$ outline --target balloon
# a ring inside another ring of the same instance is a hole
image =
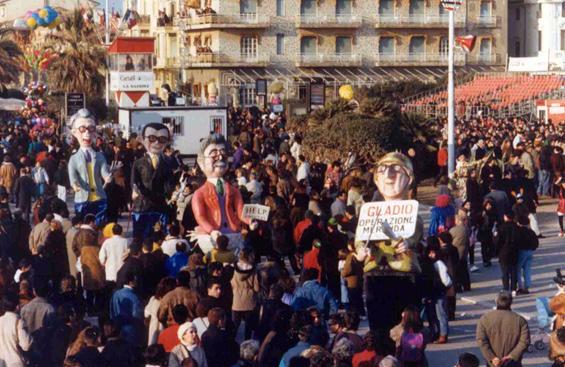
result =
[[[38,16],[42,18],[46,18],[48,16],[49,12],[44,8],[40,10],[39,9]]]
[[[63,22],[63,20],[61,16],[57,16],[54,21],[49,25],[53,27],[53,28],[57,26]]]
[[[32,17],[31,17],[26,20],[26,22],[27,26],[31,29],[35,29],[37,27],[37,23],[35,19]]]
[[[47,24],[46,20],[44,18],[40,17],[38,13],[34,13],[32,16],[36,21],[38,26],[46,26]]]
[[[27,11],[24,16],[25,19],[26,17],[26,19],[32,16],[33,12],[34,11],[29,10],[31,11]]]
[[[342,85],[339,89],[339,96],[347,101],[349,101],[352,99],[353,99],[354,92],[352,86],[347,84],[348,85]]]
[[[28,29],[28,24],[27,26],[26,20],[22,19],[16,19],[13,24],[13,28],[21,30],[26,29]]]

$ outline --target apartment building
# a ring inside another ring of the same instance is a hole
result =
[[[510,56],[517,57],[548,57],[551,70],[565,70],[565,0],[548,1],[542,0],[509,0],[508,27],[509,27],[508,40],[508,52]]]
[[[157,58],[156,79],[174,85],[181,82],[190,84],[194,97],[207,97],[209,84],[214,84],[220,95],[246,105],[255,103],[255,80],[260,79],[283,82],[287,98],[304,98],[309,82],[325,82],[329,93],[335,93],[341,84],[366,85],[388,80],[411,79],[429,80],[441,77],[446,73],[448,46],[448,16],[438,0],[200,0],[200,9],[185,7],[185,1],[176,0],[137,0],[135,4],[144,21],[134,29],[132,34],[154,36],[157,40]],[[456,13],[456,34],[472,34],[477,36],[477,45],[474,51],[467,55],[456,49],[455,60],[458,67],[479,70],[499,70],[505,65],[507,54],[507,1],[469,0]],[[192,6],[199,0],[186,2]]]
[[[71,10],[77,7],[83,6],[92,7],[100,6],[99,1],[91,0],[27,0],[23,1],[19,0],[0,0],[0,24],[5,23],[9,25],[17,18],[23,17],[28,10],[34,10],[49,5],[56,8]]]

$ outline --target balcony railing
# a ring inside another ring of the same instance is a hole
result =
[[[150,15],[141,15],[138,24],[141,26],[148,26],[150,23],[151,19]]]
[[[478,24],[483,27],[495,27],[499,24],[498,19],[498,17],[494,16],[479,16],[478,19]]]
[[[182,67],[198,67],[202,68],[211,67],[234,67],[236,66],[261,67],[267,66],[269,62],[270,58],[268,54],[257,54],[249,55],[251,54],[230,55],[218,53],[200,53],[195,55],[189,54],[182,55]]]
[[[362,65],[362,59],[361,55],[348,53],[347,54],[339,53],[341,54],[335,53],[337,54],[301,54],[298,61],[296,63],[297,68],[298,67],[353,67]]]
[[[399,28],[408,26],[407,25],[424,28],[439,27],[448,27],[449,17],[447,14],[428,14],[424,13],[422,14],[403,15],[397,14],[387,14],[377,15],[376,20],[376,27],[384,27],[388,28],[399,27]],[[455,14],[455,26],[464,26],[466,18],[464,13],[460,12]]]
[[[224,28],[265,28],[269,26],[270,22],[270,17],[265,15],[253,14],[206,14],[193,17],[183,17],[176,19],[175,24],[179,26],[182,30],[197,29]]]
[[[478,53],[473,55],[468,55],[467,58],[467,63],[475,65],[498,65],[502,63],[502,60],[499,54],[493,53],[482,53]]]
[[[447,53],[409,53],[378,53],[376,56],[376,66],[447,66],[448,62],[448,57]],[[465,62],[465,55],[460,53],[455,53],[454,58],[455,65],[463,65]]]
[[[155,68],[161,69],[166,68],[176,68],[180,67],[180,59],[177,57],[167,57],[165,58],[157,58],[157,62],[155,66]]]
[[[309,15],[301,15],[296,17],[296,27],[301,28],[359,28],[362,24],[362,17],[355,15],[348,14],[348,15],[325,16]]]

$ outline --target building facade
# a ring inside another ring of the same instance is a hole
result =
[[[138,0],[127,5],[135,6],[142,18],[141,24],[132,29],[132,35],[156,37],[157,55],[156,79],[174,85],[186,83],[195,99],[207,100],[209,91],[218,90],[218,95],[247,105],[255,103],[255,80],[262,79],[283,82],[286,98],[302,98],[307,94],[308,83],[324,81],[329,93],[335,93],[342,84],[365,85],[391,80],[408,79],[432,80],[443,76],[446,71],[448,47],[448,16],[438,0],[196,0],[192,1],[168,0]],[[477,36],[477,47],[468,55],[456,49],[455,58],[457,66],[471,69],[486,70],[498,69],[505,64],[507,55],[507,1],[472,0],[465,3],[456,13],[456,35],[472,34]],[[184,5],[198,5],[200,9],[188,8]]]
[[[558,62],[564,59],[565,53],[565,1],[561,0],[509,0],[509,19],[508,24],[509,28],[508,37],[508,52],[510,56],[517,57],[525,57],[548,56],[551,62]]]

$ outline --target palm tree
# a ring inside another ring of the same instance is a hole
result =
[[[7,85],[13,83],[18,83],[20,74],[23,71],[22,66],[22,59],[23,54],[17,43],[7,37],[11,30],[3,27],[0,31],[0,91],[5,90]]]
[[[83,92],[92,97],[102,95],[105,82],[106,58],[106,50],[97,35],[97,30],[92,24],[85,22],[80,10],[76,10],[68,16],[58,29],[47,37],[47,46],[55,51],[58,55],[49,66],[47,77],[49,86],[53,90],[61,92]]]

